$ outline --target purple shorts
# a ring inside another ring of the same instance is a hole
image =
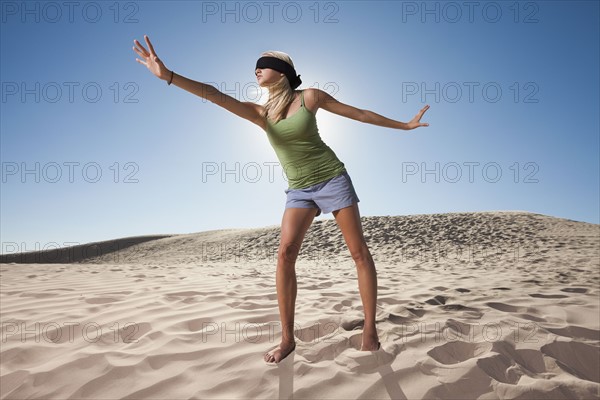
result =
[[[346,171],[344,171],[336,176],[327,180],[305,188],[299,189],[286,189],[287,199],[285,208],[318,208],[316,216],[344,208],[360,201],[353,186],[351,178]]]

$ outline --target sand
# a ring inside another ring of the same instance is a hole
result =
[[[115,240],[111,250],[99,256],[80,257],[98,252],[78,252],[78,260],[24,264],[3,255],[0,291],[1,342],[0,395],[1,399],[277,399],[600,399],[600,226],[517,210],[402,216],[362,217],[364,232],[378,271],[377,327],[382,345],[379,352],[361,352],[362,308],[356,278],[356,269],[334,220],[315,220],[307,234],[297,263],[296,350],[278,366],[266,366],[262,355],[280,342],[280,331],[275,282],[275,271],[279,226],[150,237],[129,246],[120,246],[127,238]]]

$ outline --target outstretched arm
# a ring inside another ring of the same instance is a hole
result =
[[[234,98],[226,94],[221,92],[213,86],[189,79],[168,69],[158,57],[148,36],[144,35],[149,51],[144,48],[137,40],[133,40],[137,47],[133,47],[134,51],[144,60],[137,59],[135,60],[146,66],[154,75],[163,80],[168,81],[172,79],[172,84],[200,97],[204,98],[224,108],[233,113],[262,127],[263,123],[263,119],[261,115],[261,106],[250,102],[241,102]]]
[[[423,126],[428,127],[429,123],[421,123],[420,121],[425,112],[429,109],[429,104],[422,108],[412,120],[406,123],[388,118],[368,110],[359,109],[349,105],[340,102],[327,93],[319,89],[310,89],[316,91],[315,94],[317,108],[322,108],[328,111],[354,120],[379,126],[405,130],[409,130]]]

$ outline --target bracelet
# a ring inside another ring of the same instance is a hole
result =
[[[171,77],[168,83],[166,84],[171,85],[173,78],[174,74],[172,70],[171,73]]]

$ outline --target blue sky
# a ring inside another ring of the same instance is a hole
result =
[[[213,229],[257,227],[281,224],[287,183],[265,134],[256,126],[215,105],[156,78],[134,58],[133,40],[148,34],[165,66],[188,78],[212,84],[243,101],[264,102],[253,75],[256,58],[265,50],[280,50],[289,53],[304,81],[300,88],[318,87],[341,101],[406,123],[426,104],[431,105],[423,120],[431,126],[407,132],[365,124],[320,110],[316,115],[322,138],[344,162],[358,192],[362,216],[401,215],[502,210],[521,210],[599,224],[599,3],[595,1],[482,2],[388,1],[274,2],[271,10],[267,2],[139,1],[78,2],[72,10],[61,2],[2,1],[1,16],[1,232],[2,252],[26,251],[136,235],[200,232]],[[331,213],[317,219],[333,219]]]

